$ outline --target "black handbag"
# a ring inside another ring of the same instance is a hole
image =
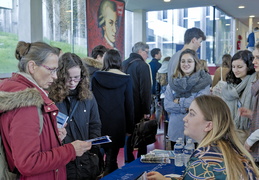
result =
[[[153,143],[156,142],[156,135],[158,126],[157,121],[157,120],[142,119],[140,122],[135,125],[135,128],[132,135],[132,142],[131,142],[133,147],[136,148],[143,146],[145,146]]]

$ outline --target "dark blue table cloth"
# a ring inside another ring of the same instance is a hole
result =
[[[172,158],[171,163],[172,164],[146,163],[141,163],[139,158],[134,161],[128,164],[127,164],[120,169],[117,169],[117,170],[102,178],[102,180],[133,180],[137,178],[145,171],[149,172],[152,171],[157,171],[164,175],[169,174],[183,174],[184,169],[184,165],[183,167],[177,167],[174,165],[174,161]]]

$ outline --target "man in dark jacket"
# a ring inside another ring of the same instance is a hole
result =
[[[148,56],[149,46],[146,44],[142,42],[138,42],[133,46],[132,51],[129,58],[123,62],[122,67],[123,65],[123,70],[126,74],[130,74],[133,82],[133,88],[134,110],[134,124],[135,124],[139,123],[142,118],[144,118],[148,119],[150,116],[151,93],[151,83],[150,70],[149,65],[145,62]],[[133,148],[131,145],[131,136],[129,136],[127,142],[125,150],[125,162],[130,162],[134,160],[135,159],[133,153]],[[138,156],[139,158],[141,154],[142,155],[147,153],[147,148],[148,147],[144,146],[138,148]]]
[[[151,114],[158,112],[155,114],[160,114],[158,113],[160,109],[160,108],[156,106],[157,104],[157,102],[155,98],[156,96],[156,75],[158,70],[161,66],[161,63],[157,62],[161,59],[162,56],[161,51],[159,48],[155,48],[151,50],[151,54],[152,58],[153,58],[149,64],[151,69],[152,77],[152,83],[153,81],[152,87],[152,91],[151,108]],[[160,120],[158,119],[157,119],[158,121]]]

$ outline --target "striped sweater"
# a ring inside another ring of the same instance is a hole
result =
[[[227,178],[226,168],[225,165],[222,152],[220,150],[216,145],[217,144],[214,144],[207,147],[201,147],[195,150],[190,159],[184,173],[182,177],[183,180],[191,180],[195,179],[196,180],[215,179],[222,180]],[[248,165],[248,162],[245,158],[241,160],[245,166],[246,170],[249,175],[249,179],[256,179],[253,171],[252,170],[251,166]]]

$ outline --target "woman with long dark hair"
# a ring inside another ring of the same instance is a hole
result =
[[[237,108],[243,107],[251,109],[253,104],[251,91],[252,83],[256,80],[256,76],[254,67],[252,63],[253,59],[253,56],[251,52],[247,50],[243,50],[238,52],[232,57],[231,62],[231,67],[229,72],[226,78],[226,85],[222,87],[221,94],[222,99],[226,102],[230,109],[233,120],[237,130],[237,134],[243,144],[249,135],[250,131],[250,126],[251,122],[249,118],[240,116]]]

